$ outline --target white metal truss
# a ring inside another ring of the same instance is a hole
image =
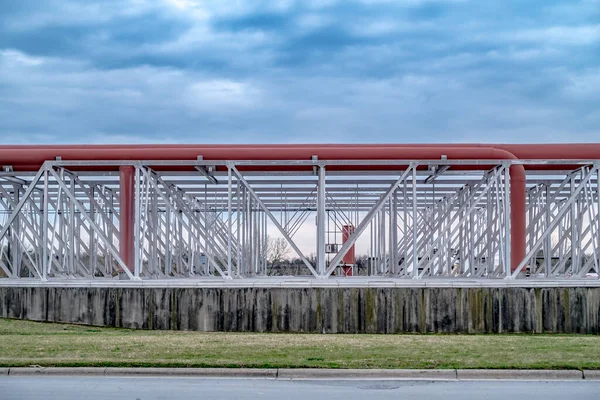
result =
[[[510,166],[521,161],[490,162],[442,160],[387,161],[395,169],[365,171],[346,168],[358,162],[314,160],[309,162],[285,161],[272,162],[230,161],[212,164],[201,157],[195,162],[103,162],[49,161],[36,173],[0,172],[0,276],[7,278],[103,280],[108,279],[241,279],[283,274],[318,278],[341,277],[344,257],[355,246],[362,245],[365,264],[353,274],[402,279],[464,278],[483,279],[535,279],[597,278],[600,271],[600,172],[597,164],[582,164],[580,169],[527,174],[527,253],[516,269],[510,270]],[[121,189],[115,168],[125,165],[134,167],[134,265],[127,265],[122,256],[120,240]],[[287,256],[296,268],[286,272],[269,259],[269,240],[273,237],[286,241],[291,250]],[[271,171],[272,164],[311,166],[313,168],[288,173]],[[352,225],[353,233],[342,243],[342,229]],[[454,166],[483,165],[480,169],[463,170]],[[169,167],[189,166],[190,170],[174,172]],[[384,165],[380,159],[371,165]]]

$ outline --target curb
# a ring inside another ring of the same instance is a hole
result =
[[[93,376],[100,376],[105,374],[105,368],[101,367],[81,367],[77,368],[71,367],[12,367],[8,369],[8,376],[27,376],[36,375],[59,376],[84,376],[88,375]]]
[[[170,376],[175,377],[179,376],[184,377],[205,377],[209,378],[216,377],[239,378],[269,378],[273,379],[277,378],[277,369],[240,368],[116,368],[105,368],[104,376]]]
[[[457,380],[495,380],[499,379],[508,380],[578,380],[584,379],[583,371],[579,370],[503,370],[457,369]]]
[[[600,380],[600,370],[583,370],[583,375],[584,379],[589,380]]]
[[[456,370],[452,369],[427,370],[413,369],[279,369],[277,379],[299,380],[316,379],[383,379],[390,380],[394,379],[403,380],[456,380]]]
[[[0,368],[0,376],[107,376],[111,377],[146,376],[214,378],[242,378],[292,380],[349,379],[360,380],[417,380],[440,381],[485,380],[536,381],[565,380],[600,380],[600,370],[507,370],[455,369],[434,369],[430,370],[416,369],[280,369],[234,368],[143,368],[91,367],[15,367],[13,368]]]
[[[269,378],[273,379],[277,378],[277,369],[237,368],[145,368],[141,367],[137,368],[103,367],[18,367],[14,368],[5,368],[7,372],[0,371],[0,375],[19,376],[44,375],[47,376],[110,376],[114,377],[125,376],[157,376],[190,377],[205,377],[209,378],[213,377],[242,378]]]

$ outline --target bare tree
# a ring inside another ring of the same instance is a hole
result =
[[[278,237],[273,237],[268,234],[266,243],[267,251],[267,259],[268,263],[272,265],[276,263],[280,262],[285,259],[289,252],[290,247],[288,242],[284,238]]]

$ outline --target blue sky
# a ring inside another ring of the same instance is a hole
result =
[[[547,142],[600,141],[600,0],[437,1],[419,0],[396,1],[376,0],[346,1],[325,0],[285,1],[104,0],[86,1],[54,0],[4,0],[0,2],[0,135],[3,143],[102,143],[415,142]]]

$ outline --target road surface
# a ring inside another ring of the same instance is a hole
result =
[[[215,379],[160,377],[31,377],[0,377],[0,399],[7,400],[53,399],[68,400],[82,399],[87,400],[122,399],[140,400],[234,399],[298,400],[302,399],[353,400],[363,399],[428,400],[561,400],[569,399],[580,400],[600,400],[600,381],[553,381],[545,382],[523,381],[379,381],[346,380],[291,381],[260,379]]]

